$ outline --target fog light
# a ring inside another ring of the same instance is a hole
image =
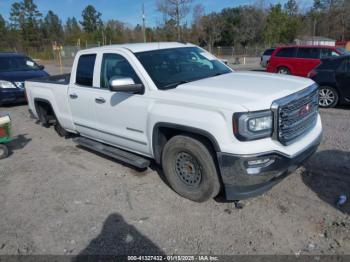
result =
[[[247,161],[248,166],[251,167],[262,166],[266,166],[267,164],[270,165],[276,161],[272,158],[262,158],[260,159],[259,159]]]

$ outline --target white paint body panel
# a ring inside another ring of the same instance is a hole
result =
[[[69,86],[26,81],[26,87],[30,108],[37,117],[34,102],[35,98],[45,99],[50,102],[61,125],[66,129],[103,142],[153,158],[152,137],[154,128],[157,123],[170,123],[204,130],[215,138],[222,152],[236,154],[252,154],[276,151],[292,156],[306,149],[322,132],[321,120],[319,116],[316,126],[308,133],[300,138],[289,146],[284,146],[276,140],[269,138],[246,142],[238,141],[233,134],[232,117],[234,113],[265,110],[270,109],[273,101],[297,92],[313,84],[312,80],[298,77],[254,72],[234,72],[181,85],[174,89],[164,91],[158,90],[154,83],[132,52],[138,52],[166,48],[194,46],[180,43],[152,43],[148,44],[135,44],[104,47],[81,51],[77,55],[73,67]],[[100,76],[102,56],[105,53],[116,53],[125,57],[130,63],[145,86],[145,93],[141,95],[134,95],[122,93],[115,93],[100,88]],[[94,74],[94,88],[79,87],[75,83],[75,74],[79,57],[83,54],[93,54],[97,55]],[[101,97],[107,102],[99,104],[94,101],[96,97]],[[69,96],[75,92],[79,97],[72,102]],[[91,127],[87,128],[77,125],[77,123]]]

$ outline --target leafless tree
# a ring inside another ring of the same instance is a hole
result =
[[[202,39],[205,41],[208,47],[210,52],[211,52],[213,47],[215,43],[221,39],[221,33],[223,29],[224,25],[222,18],[219,14],[215,13],[210,13],[209,15],[203,16],[200,23],[201,29],[201,31],[200,29]]]
[[[181,38],[181,25],[182,19],[186,17],[189,14],[190,10],[190,6],[192,2],[192,0],[158,0],[157,3],[157,10],[164,14],[164,15],[168,16],[176,22],[177,37],[179,41]]]
[[[237,39],[241,45],[245,47],[246,46],[250,43],[260,40],[259,37],[262,33],[264,28],[263,27],[265,23],[265,19],[263,11],[251,6],[246,6],[241,8],[240,13],[240,19],[238,27],[239,35],[238,33]]]

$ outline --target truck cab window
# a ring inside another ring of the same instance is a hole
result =
[[[88,55],[84,55],[80,56],[78,63],[76,77],[76,84],[84,86],[92,87],[93,85],[93,78],[95,62],[96,58],[96,54],[90,54]]]
[[[137,75],[135,71],[127,60],[122,56],[118,54],[104,54],[103,57],[101,69],[101,78],[100,82],[101,88],[108,88],[109,86],[109,81],[112,77],[125,78],[132,78],[136,84],[141,84],[141,81]]]

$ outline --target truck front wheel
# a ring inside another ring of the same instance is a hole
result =
[[[183,135],[178,135],[170,139],[165,146],[162,153],[162,165],[165,176],[173,190],[182,196],[193,201],[202,202],[214,197],[220,192],[220,184],[216,167],[213,157],[208,148],[200,141],[191,137]]]

